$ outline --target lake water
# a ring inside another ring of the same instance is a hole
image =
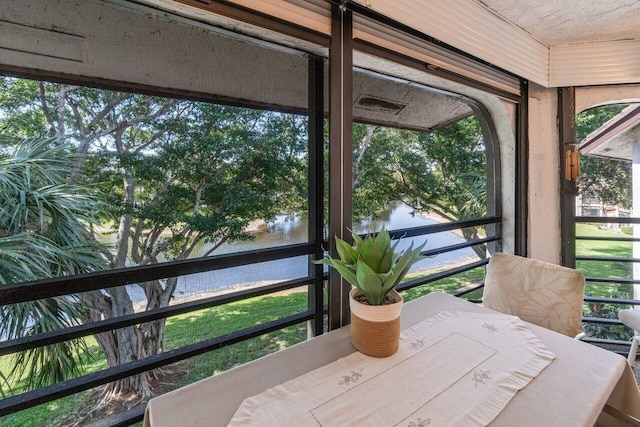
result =
[[[175,294],[177,300],[207,293],[226,292],[273,282],[295,279],[307,276],[309,263],[307,255],[285,259],[183,276],[179,278]],[[267,231],[256,233],[254,240],[225,244],[216,250],[215,255],[288,245],[307,242],[307,222],[287,216],[278,216],[269,226]],[[428,225],[436,223],[433,219],[420,215],[411,215],[411,208],[403,204],[395,204],[389,206],[381,215],[381,219],[374,221],[366,221],[354,228],[357,233],[364,233],[385,227],[390,230]],[[475,258],[475,253],[469,248],[438,255],[421,261],[413,266],[411,271],[419,271]],[[462,238],[451,231],[428,235],[426,249],[436,248],[463,242]],[[144,293],[138,286],[130,285],[127,288],[134,302],[145,301]],[[424,243],[425,237],[403,238],[397,249],[405,249],[414,241],[414,246]],[[204,245],[192,255],[197,258],[206,252],[208,246]]]

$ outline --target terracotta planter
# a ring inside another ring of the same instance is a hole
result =
[[[354,288],[350,293],[351,326],[352,342],[355,348],[363,354],[374,357],[387,357],[392,355],[399,349],[400,317],[403,301],[403,297],[394,290],[388,294],[397,301],[393,304],[378,306],[373,306],[360,303],[354,299],[355,295],[363,293],[359,290]]]

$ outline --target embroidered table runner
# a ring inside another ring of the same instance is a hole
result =
[[[235,414],[228,426],[335,426],[368,425],[418,427],[427,426],[479,426],[489,424],[509,402],[511,398],[549,364],[555,357],[516,316],[459,312],[443,312],[401,333],[399,352],[389,358],[372,358],[357,352],[245,400]]]

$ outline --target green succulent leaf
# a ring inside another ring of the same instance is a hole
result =
[[[391,239],[389,234],[387,230],[385,229],[384,229],[379,232],[375,238],[375,242],[377,247],[379,248],[381,252],[385,251],[390,247],[390,243]]]
[[[351,232],[354,243],[354,246],[358,247],[359,246],[362,244],[363,239],[354,232],[355,231],[350,230]]]
[[[380,264],[379,271],[381,273],[386,273],[390,271],[392,267],[394,261],[395,255],[393,248],[389,247],[383,257]]]
[[[360,252],[359,250],[360,259],[370,267],[374,272],[379,273],[380,271],[380,267],[384,254],[380,251],[379,247],[375,244],[375,240],[368,235],[367,238],[363,239],[363,243],[359,246]]]
[[[347,264],[355,264],[358,258],[358,255],[355,249],[345,241],[341,239],[336,237],[335,239],[336,245],[336,249],[342,261]]]
[[[382,281],[378,274],[376,274],[365,262],[358,262],[356,268],[356,277],[361,289],[367,298],[368,301],[373,305],[377,305],[381,304],[380,297],[382,289]]]
[[[328,265],[333,268],[349,283],[357,288],[362,290],[360,283],[356,276],[356,272],[354,272],[353,268],[344,264],[341,261],[332,259],[324,259],[322,263]]]
[[[426,242],[421,245],[415,249],[413,249],[413,244],[402,254],[394,266],[394,271],[396,271],[399,276],[398,283],[408,272],[412,265],[422,259],[426,258],[425,256],[419,255],[426,244]]]
[[[381,305],[389,291],[395,288],[405,276],[414,263],[424,258],[420,254],[426,242],[414,249],[412,243],[409,248],[401,253],[395,252],[399,241],[391,244],[390,234],[384,228],[376,236],[371,235],[361,238],[352,231],[354,245],[352,246],[340,238],[335,237],[336,247],[340,259],[331,258],[313,261],[318,264],[326,264],[333,268],[349,283],[363,292],[370,304],[375,305]]]
[[[391,271],[386,277],[383,283],[381,288],[381,292],[385,295],[395,288],[402,278],[402,276],[399,271]]]

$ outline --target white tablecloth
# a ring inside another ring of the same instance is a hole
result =
[[[624,357],[531,324],[526,325],[556,357],[528,386],[520,390],[491,423],[491,427],[547,427],[590,426],[595,423],[606,403],[623,412],[640,418],[640,394],[632,372]],[[150,400],[145,413],[144,427],[206,426],[211,427],[226,426],[245,399],[336,361],[355,352],[350,342],[350,329],[345,327],[202,380]],[[458,311],[482,313],[496,313],[485,308],[442,293],[434,293],[403,304],[402,328],[406,329],[444,311]],[[612,425],[614,420],[605,417],[600,420],[607,426]]]
[[[554,356],[517,317],[498,314],[484,314],[460,312],[443,312],[402,332],[399,352],[388,358],[367,357],[358,352],[275,387],[244,401],[229,424],[230,427],[245,426],[365,426],[410,426],[428,423],[432,426],[483,426],[489,424],[509,402],[516,392],[524,387],[553,360]]]

